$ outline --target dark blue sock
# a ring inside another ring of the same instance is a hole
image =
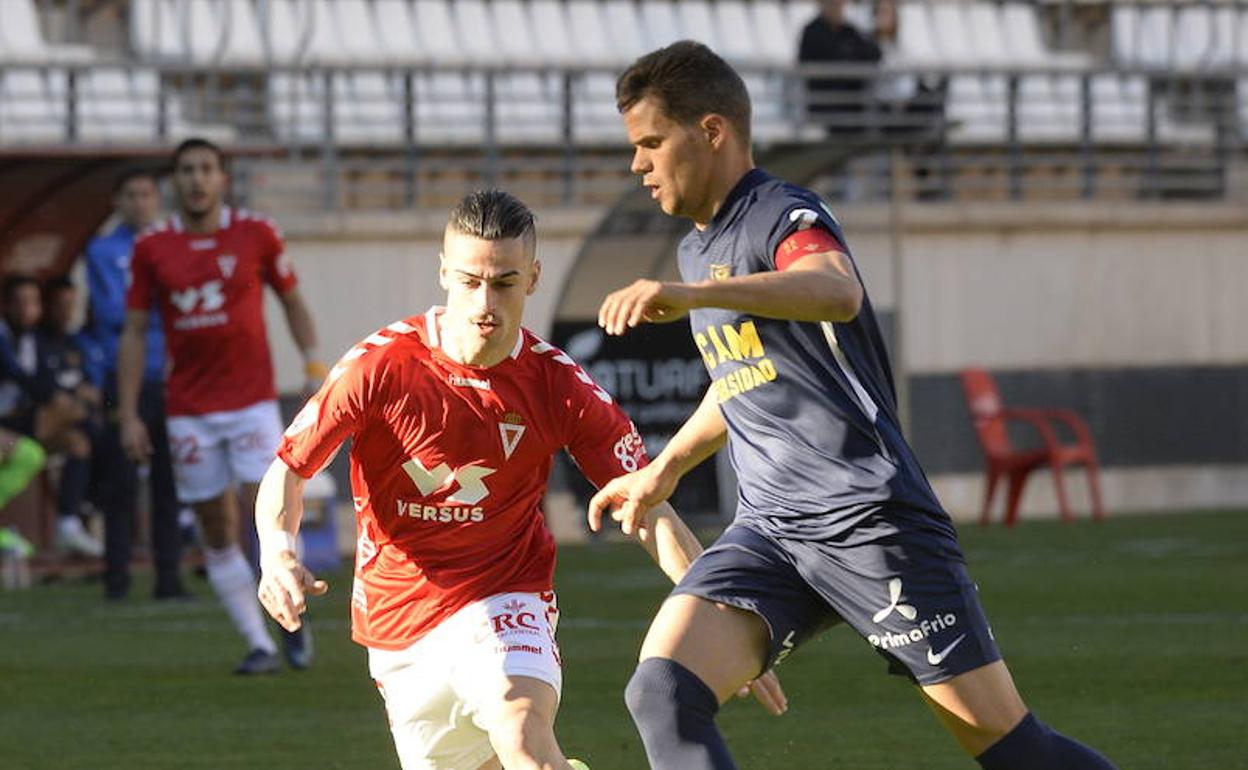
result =
[[[1096,751],[1053,730],[1029,713],[1022,722],[975,759],[986,770],[1116,770],[1115,766]]]
[[[90,465],[86,458],[66,457],[61,473],[58,494],[58,512],[61,517],[79,514],[89,481]]]
[[[736,766],[713,720],[720,706],[716,697],[707,685],[688,669],[672,660],[663,658],[648,658],[639,663],[625,691],[626,703],[643,741],[651,770],[736,770]]]

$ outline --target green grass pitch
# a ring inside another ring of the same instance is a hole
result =
[[[963,544],[994,629],[1026,700],[1044,720],[1104,751],[1125,770],[1248,767],[1248,513],[1229,512],[1113,519],[1103,524],[1025,523],[1015,531],[962,527]],[[197,582],[198,602],[168,605],[137,597],[120,605],[104,605],[98,585],[56,585],[0,597],[0,767],[8,769],[397,768],[378,696],[366,673],[364,652],[349,641],[346,620],[349,577],[331,574],[332,594],[314,604],[319,659],[313,671],[246,680],[227,673],[244,650],[204,584]],[[884,663],[847,629],[838,628],[800,650],[779,669],[790,700],[790,714],[772,719],[753,703],[733,702],[719,718],[742,768],[776,770],[839,768],[897,770],[971,767],[902,679],[884,676]],[[664,580],[639,548],[618,542],[563,549],[559,577],[566,684],[557,731],[568,754],[585,758],[595,770],[636,770],[646,764],[621,699],[646,622],[665,593]]]

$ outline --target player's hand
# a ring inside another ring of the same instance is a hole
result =
[[[598,324],[610,335],[620,335],[643,322],[662,323],[674,321],[684,317],[693,306],[693,288],[686,284],[641,279],[626,287],[611,293],[604,300],[599,310]]]
[[[596,532],[601,529],[604,512],[610,511],[611,518],[620,523],[623,534],[632,535],[636,530],[645,528],[645,519],[649,509],[667,500],[674,490],[677,481],[662,472],[653,464],[634,472],[616,478],[607,483],[590,501],[587,517],[591,530]]]
[[[257,596],[265,609],[285,630],[293,632],[301,626],[301,616],[306,609],[305,596],[317,596],[325,594],[329,587],[327,582],[316,579],[312,572],[301,564],[292,551],[282,551],[278,555],[263,560]]]
[[[756,679],[750,682],[737,693],[738,697],[744,698],[752,694],[762,707],[771,714],[777,716],[784,714],[787,710],[787,699],[773,668]]]
[[[143,421],[136,415],[122,416],[120,423],[121,445],[127,456],[136,463],[143,463],[147,461],[153,450],[149,434]]]

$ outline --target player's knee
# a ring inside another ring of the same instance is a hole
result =
[[[650,731],[678,729],[680,725],[692,722],[711,722],[718,710],[718,700],[708,686],[698,677],[682,665],[670,659],[653,657],[639,663],[625,690],[625,702],[634,721],[645,739]]]

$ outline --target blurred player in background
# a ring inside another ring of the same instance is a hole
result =
[[[739,480],[739,508],[734,524],[696,561],[660,610],[648,634],[625,697],[655,770],[723,770],[736,767],[713,720],[720,704],[743,683],[781,660],[800,644],[833,623],[847,622],[888,660],[891,671],[907,676],[962,748],[988,770],[1103,770],[1114,767],[1098,753],[1046,727],[1028,712],[997,649],[948,515],[940,505],[898,424],[891,371],[878,326],[838,223],[813,192],[779,181],[754,167],[750,143],[750,99],[738,73],[705,46],[685,40],[640,58],[617,81],[617,101],[634,152],[632,168],[666,214],[691,219],[695,226],[677,250],[683,283],[641,280],[606,297],[598,320],[609,334],[621,334],[640,323],[673,321],[686,315],[713,382],[702,404],[649,466],[608,483],[591,502],[591,518],[611,507],[627,532],[653,506],[667,499],[683,474],[727,443]]]
[[[351,468],[359,537],[352,600],[353,639],[369,649],[370,671],[384,697],[399,758],[404,769],[577,768],[564,759],[552,731],[563,679],[555,632],[559,613],[552,584],[556,548],[540,509],[554,454],[566,447],[590,481],[600,484],[648,462],[632,421],[568,356],[520,326],[526,298],[535,291],[540,273],[533,216],[520,200],[498,190],[470,194],[454,210],[446,227],[439,275],[447,294],[447,306],[391,324],[349,350],[291,425],[262,486],[256,512],[263,553],[260,597],[271,614],[289,629],[298,626],[306,592],[321,593],[327,588],[301,567],[292,544],[301,519],[303,482],[323,467],[347,438],[352,437]],[[666,503],[638,536],[663,570],[675,581],[702,548]]]
[[[281,438],[281,422],[263,312],[263,288],[268,284],[279,296],[293,339],[304,357],[309,378],[319,380],[325,368],[317,359],[315,330],[278,230],[270,220],[224,205],[228,179],[223,151],[205,139],[187,139],[173,153],[173,177],[179,211],[141,236],[135,245],[125,321],[118,358],[119,415],[123,445],[133,460],[143,462],[152,452],[152,442],[140,411],[149,311],[156,302],[162,318],[170,364],[167,392],[168,430],[179,500],[194,506],[202,531],[208,579],[250,650],[235,670],[239,674],[271,673],[280,667],[256,597],[256,577],[238,542],[239,525],[236,501],[227,498],[238,484],[243,510],[251,511],[258,485]],[[284,639],[287,660],[295,669],[307,666],[311,655],[310,638],[303,630]]]
[[[99,365],[90,375],[104,393],[106,410],[99,450],[96,454],[97,499],[105,517],[105,595],[113,600],[125,597],[129,592],[132,531],[136,509],[139,477],[137,465],[122,448],[118,406],[117,368],[119,343],[126,317],[126,294],[135,239],[159,217],[160,195],[155,172],[136,168],[121,173],[114,188],[113,201],[119,221],[111,231],[90,241],[85,252],[90,318],[85,332],[95,346]],[[158,303],[151,306],[145,332],[144,361],[137,407],[151,446],[148,475],[153,559],[156,574],[154,597],[163,599],[187,596],[179,575],[180,545],[177,498],[165,418],[165,345]]]

